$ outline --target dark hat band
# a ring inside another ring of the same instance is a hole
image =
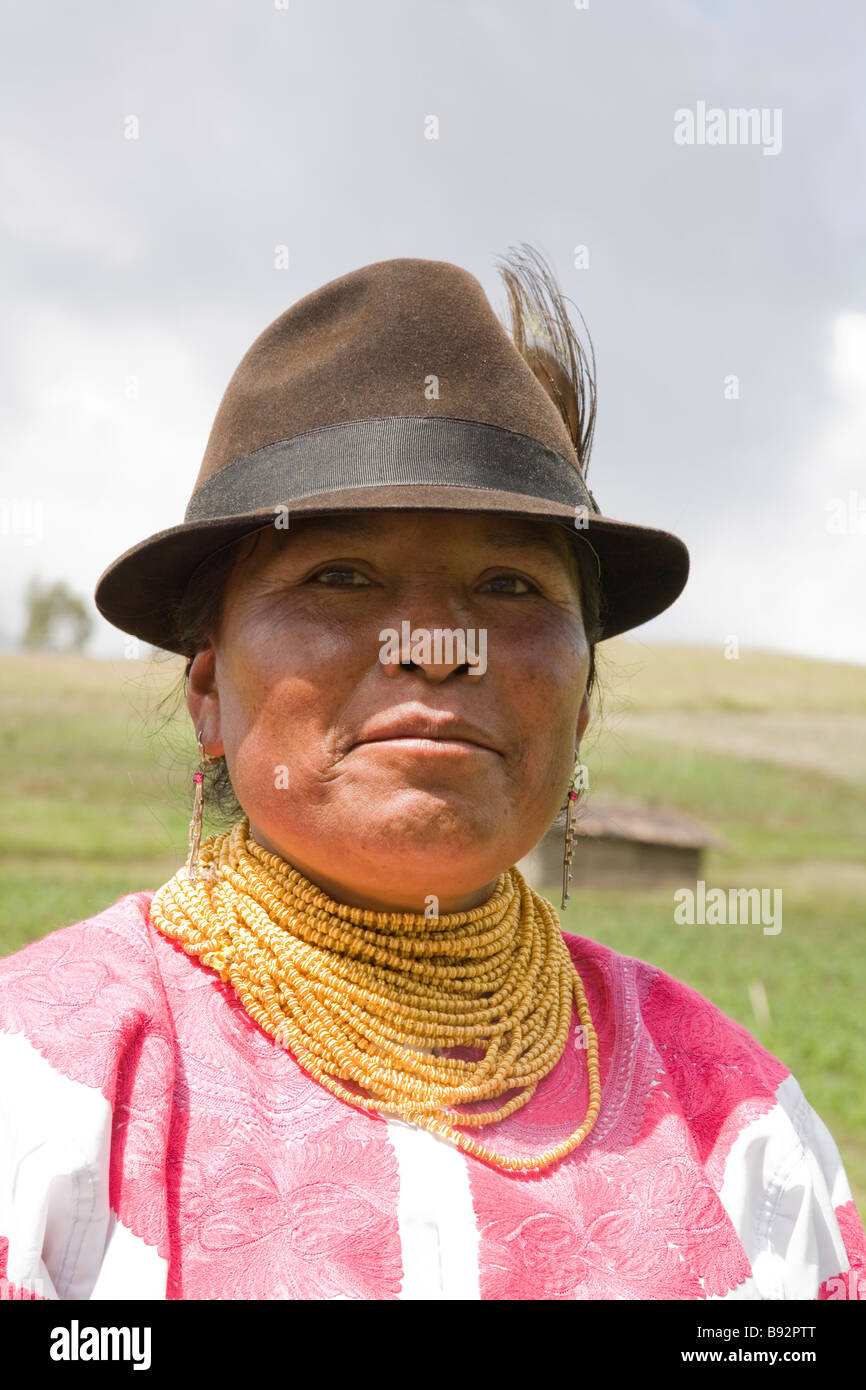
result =
[[[598,513],[599,509],[575,466],[555,451],[528,435],[480,422],[439,416],[399,416],[342,422],[265,445],[230,462],[196,488],[185,513],[185,523],[215,519],[344,489],[412,484],[424,484],[511,491]]]

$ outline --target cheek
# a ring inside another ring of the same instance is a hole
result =
[[[510,651],[508,663],[514,670],[514,685],[522,700],[543,706],[548,717],[561,713],[563,718],[569,719],[573,708],[575,716],[579,708],[589,670],[589,653],[582,627],[572,617],[558,617],[535,625],[524,630]]]
[[[238,800],[252,820],[266,824],[283,820],[286,812],[286,788],[304,786],[304,795],[308,800],[317,782],[317,769],[327,760],[326,733],[321,721],[328,719],[320,698],[309,683],[283,675],[279,680],[256,684],[252,678],[246,680],[243,695],[229,702],[229,708],[223,715],[223,741],[230,774]]]
[[[307,604],[290,613],[274,605],[271,609],[242,608],[235,611],[232,622],[223,629],[222,641],[217,653],[217,675],[222,701],[224,690],[238,717],[249,726],[273,716],[298,700],[303,703],[304,692],[316,687],[324,695],[351,681],[360,646],[358,635],[347,625],[319,612],[316,604]]]
[[[582,627],[573,621],[540,625],[515,650],[515,663],[510,684],[521,726],[527,731],[527,755],[531,768],[529,775],[539,786],[559,783],[571,769],[576,738],[578,718],[589,669],[589,653]]]
[[[341,624],[319,620],[281,622],[245,619],[223,633],[223,645],[217,654],[216,676],[220,694],[221,734],[238,800],[251,812],[262,814],[266,803],[284,804],[286,777],[293,782],[315,785],[332,760],[333,730],[338,727],[340,712],[359,683],[357,643]]]
[[[357,613],[340,614],[325,598],[310,592],[300,591],[282,598],[273,595],[235,609],[230,626],[224,634],[226,645],[232,649],[236,671],[241,678],[248,672],[247,685],[254,681],[272,683],[286,676],[294,676],[329,679],[333,670],[357,658],[366,646],[374,651],[378,649],[371,619]]]
[[[239,682],[220,689],[222,735],[228,754],[258,768],[278,762],[296,762],[305,755],[309,756],[326,741],[326,732],[331,720],[332,702],[341,698],[336,679],[323,685],[307,676],[300,676],[281,670],[257,670],[251,666],[246,666]]]

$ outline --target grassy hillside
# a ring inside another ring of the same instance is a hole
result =
[[[636,798],[688,811],[722,834],[727,848],[709,852],[704,873],[709,886],[782,889],[783,930],[772,937],[756,926],[678,926],[673,921],[672,893],[575,893],[563,917],[563,927],[655,963],[709,997],[788,1065],[839,1143],[861,1212],[866,1210],[866,1035],[861,1000],[866,974],[866,669],[757,653],[726,661],[721,651],[647,646],[623,640],[605,644],[600,665],[600,705],[582,751],[593,793]],[[62,657],[7,656],[0,659],[0,719],[6,790],[0,825],[0,954],[100,910],[125,892],[160,886],[185,858],[189,816],[189,780],[196,748],[185,710],[172,720],[170,697],[181,677],[181,658],[109,663]]]

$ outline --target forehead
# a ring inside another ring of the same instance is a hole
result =
[[[553,522],[476,512],[384,511],[302,517],[285,529],[269,526],[256,534],[257,542],[253,550],[264,558],[280,552],[292,541],[305,549],[314,544],[335,542],[343,545],[355,542],[380,545],[461,543],[488,546],[492,549],[546,553],[567,564],[574,559],[574,551],[564,527]]]

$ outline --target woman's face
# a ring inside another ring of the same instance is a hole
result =
[[[300,519],[288,531],[268,527],[227,579],[218,631],[191,664],[188,707],[209,755],[224,754],[237,798],[249,817],[252,835],[339,901],[386,911],[425,911],[463,911],[488,899],[498,874],[524,856],[548,829],[565,797],[576,745],[586,725],[589,652],[581,615],[577,565],[566,533],[554,524],[476,513],[382,512]],[[410,633],[415,649],[385,648],[387,629]],[[441,633],[458,633],[451,652]]]

